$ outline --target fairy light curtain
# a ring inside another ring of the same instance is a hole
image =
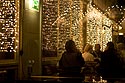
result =
[[[64,46],[66,41],[69,39],[73,39],[76,43],[77,47],[82,51],[83,45],[83,23],[84,17],[87,17],[87,35],[87,42],[85,43],[89,43],[93,45],[93,46],[97,43],[99,43],[101,45],[101,49],[104,50],[108,41],[112,41],[112,29],[116,27],[113,26],[115,23],[111,20],[103,13],[97,8],[92,5],[90,0],[90,2],[87,6],[87,13],[83,14],[83,1],[81,0],[43,0],[42,7],[42,28],[42,50],[43,56],[55,56],[59,55],[65,50]]]
[[[18,48],[19,44],[19,0],[0,0],[0,52],[7,52],[7,49],[9,46],[10,52],[16,52]]]
[[[59,32],[59,42],[60,40],[59,44],[59,48],[62,48],[64,51],[64,46],[66,41],[69,39],[73,39],[75,42],[77,46],[77,49],[78,47],[81,51],[83,44],[82,46],[83,41],[82,34],[82,26],[83,28],[82,21],[83,18],[82,17],[83,11],[82,13],[83,5],[82,3],[84,3],[80,0],[60,0],[60,4],[59,7],[60,5],[59,17],[60,15],[63,20],[63,21],[64,22],[60,23]],[[65,33],[60,33],[63,31]],[[63,41],[63,46],[62,44]],[[62,51],[61,49],[60,52]]]
[[[50,0],[52,1],[48,0],[43,0],[42,7],[42,45],[43,49],[42,47],[43,55],[46,56],[50,56],[48,55],[52,56],[54,55],[55,57],[57,49],[57,44],[56,46],[57,42],[57,25],[52,23],[57,19],[58,15],[58,0]]]
[[[99,43],[101,45],[101,49],[104,50],[106,46],[106,44],[108,41],[112,41],[112,26],[110,26],[114,23],[101,12],[100,11],[97,7],[97,9],[93,7],[93,4],[92,6],[91,1],[87,6],[87,15],[86,13],[87,17],[87,43],[89,43],[94,46],[95,44]]]
[[[43,38],[42,44],[43,56],[55,56],[59,55],[63,52],[65,48],[64,49],[65,42],[69,39],[73,39],[76,43],[77,47],[80,49],[82,49],[83,44],[82,46],[83,41],[82,36],[82,13],[83,15],[82,8],[82,1],[80,0],[43,0],[43,10],[42,30],[42,40]]]

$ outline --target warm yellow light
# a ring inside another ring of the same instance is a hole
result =
[[[15,42],[15,39],[19,40],[18,39],[19,35],[15,37],[16,32],[15,32],[16,30],[18,34],[19,32],[18,28],[19,30],[19,8],[20,10],[19,6],[20,2],[19,4],[19,0],[3,0],[5,1],[1,1],[1,5],[0,16],[1,29],[2,29],[0,33],[1,36],[0,43],[3,45],[0,49],[1,52],[5,52],[8,50],[5,50],[9,47],[14,48],[11,50],[15,49],[13,50],[17,49],[13,46],[18,46],[17,42]],[[15,15],[15,17],[14,17],[11,15]],[[18,27],[16,26],[17,24],[18,26]],[[5,18],[4,20],[2,19]],[[9,16],[6,16],[7,15]]]
[[[123,33],[119,33],[119,35],[125,35]]]
[[[104,50],[107,42],[112,40],[112,28],[107,27],[109,26],[113,23],[102,13],[101,12],[98,8],[94,8],[91,4],[88,4],[87,9],[87,15],[86,13],[87,17],[87,43],[89,43],[94,46],[97,42],[98,43],[101,45],[101,49]],[[107,26],[102,26],[105,25]]]
[[[120,25],[119,28],[119,30],[122,30],[123,29]]]

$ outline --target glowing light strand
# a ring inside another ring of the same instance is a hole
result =
[[[95,44],[99,43],[101,45],[101,49],[104,50],[106,46],[106,44],[108,41],[112,41],[112,27],[110,27],[112,24],[112,21],[108,18],[102,13],[99,11],[98,12],[98,8],[94,8],[91,4],[90,2],[87,6],[87,14],[86,12],[87,20],[87,43],[89,43],[94,46]],[[106,26],[103,25],[107,25],[107,26]],[[108,26],[110,26],[108,27],[106,27]]]
[[[81,4],[80,0],[60,0],[59,6],[59,10],[56,9],[58,9],[57,6],[57,1],[51,0],[53,1],[46,0],[44,1],[43,2],[43,16],[44,14],[45,18],[43,18],[43,38],[45,34],[46,36],[46,38],[44,38],[43,45],[44,49],[51,50],[60,50],[58,51],[61,55],[61,52],[63,52],[65,48],[64,49],[65,42],[69,39],[73,39],[76,43],[77,47],[80,49],[82,49],[82,45],[83,41],[82,36],[82,17],[81,19],[82,14],[81,9],[82,11],[82,6],[79,5]],[[57,17],[57,13],[59,13],[60,16]],[[56,45],[57,41],[59,42],[57,46]],[[59,26],[57,29],[57,22]],[[58,29],[59,33],[57,35],[57,31]],[[51,11],[51,9],[54,10],[56,11]],[[50,23],[48,20],[50,20],[51,19]],[[50,3],[54,3],[53,5]],[[52,47],[55,46],[54,48]],[[59,12],[57,12],[58,10]],[[51,35],[51,39],[50,37]]]
[[[0,52],[6,52],[8,47],[12,48],[11,49],[11,51],[17,52],[16,51],[18,47],[19,37],[19,0],[0,0],[1,4],[0,9],[0,29],[1,27],[0,32],[0,44],[1,44],[0,48]]]

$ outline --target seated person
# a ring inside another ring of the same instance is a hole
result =
[[[95,60],[95,58],[93,54],[92,55],[93,50],[93,46],[89,44],[85,44],[87,45],[84,47],[84,50],[82,56],[84,58],[85,62],[85,69],[84,69],[86,74],[92,74],[90,75],[95,74],[96,70],[95,70],[97,63]]]
[[[64,82],[79,82],[79,83],[83,81],[84,79],[82,78],[84,78],[82,74],[81,73],[81,69],[84,65],[85,63],[83,58],[82,57],[82,53],[77,49],[74,41],[72,40],[70,40],[66,42],[65,47],[66,51],[63,52],[65,53],[63,53],[61,58],[59,62],[59,68],[63,71],[60,72],[59,76],[64,77],[68,77],[70,78],[62,79],[64,78],[60,79],[60,80]],[[69,77],[75,77],[77,78],[72,78],[72,79]]]

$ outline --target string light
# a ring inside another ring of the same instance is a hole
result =
[[[9,47],[12,49],[10,50],[16,52],[17,51],[19,42],[15,42],[18,41],[19,41],[19,0],[0,0],[1,5],[0,10],[0,25],[1,29],[0,34],[0,42],[1,46],[0,48],[0,52],[6,52],[8,47]]]
[[[81,50],[83,45],[82,46],[83,41],[82,34],[82,26],[83,28],[82,19],[83,19],[82,16],[83,15],[82,10],[83,9],[82,6],[82,1],[80,0],[50,0],[52,1],[48,0],[43,0],[43,16],[44,16],[42,25],[43,29],[43,49],[54,51],[57,51],[58,49],[59,54],[65,50],[64,46],[66,41],[69,39],[73,39],[76,43],[77,47]],[[52,19],[51,20],[51,21],[48,20]]]
[[[106,16],[97,8],[95,8],[95,4],[93,8],[93,4],[92,6],[91,1],[87,6],[87,13],[85,15],[87,18],[87,43],[89,43],[94,46],[95,44],[99,43],[101,46],[101,50],[105,50],[106,44],[108,41],[112,41],[112,29],[111,24],[112,26],[112,21]]]
[[[121,25],[123,21],[125,20],[125,19],[124,19],[125,17],[124,17],[125,8],[123,8],[123,6],[113,5],[113,6],[107,8],[105,11],[105,13],[108,13],[112,11],[113,12],[113,10],[116,10],[114,12],[119,13],[116,15],[117,16],[115,19],[117,19],[117,23]],[[117,18],[118,16],[120,16],[119,18]],[[120,14],[118,15],[118,14]],[[123,16],[121,17],[121,16]]]
[[[92,2],[91,0],[89,4],[88,3],[87,12],[83,13],[83,5],[81,0],[43,0],[42,15],[43,15],[42,22],[42,35],[43,39],[42,44],[43,49],[59,52],[58,54],[60,54],[65,50],[64,46],[66,41],[69,39],[73,39],[76,43],[77,47],[81,50],[82,50],[83,42],[83,30],[82,32],[83,24],[83,19],[87,18],[87,43],[94,45],[97,43],[100,43],[102,47],[102,50],[104,50],[108,41],[112,41],[112,28],[115,28],[111,25],[114,25],[114,22],[111,20],[98,8],[91,4]],[[111,8],[109,6],[107,11],[106,9],[106,12],[111,10]],[[113,9],[116,6],[112,6]],[[119,24],[118,27],[120,27]],[[122,11],[121,9],[120,11]]]

